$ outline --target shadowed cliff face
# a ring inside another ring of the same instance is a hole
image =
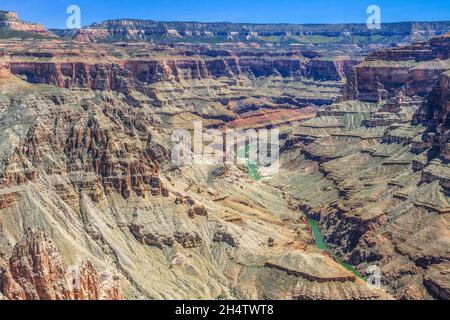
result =
[[[448,161],[450,160],[450,144],[449,146],[450,122],[449,114],[450,110],[450,83],[449,85],[450,74],[448,71],[441,74],[435,84],[435,85],[424,103],[415,116],[414,123],[422,123],[428,127],[428,131],[426,136],[421,140],[430,145],[432,145],[439,149],[440,154],[442,158]]]

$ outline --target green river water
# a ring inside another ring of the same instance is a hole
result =
[[[345,268],[353,273],[358,277],[364,280],[364,278],[354,267],[349,264],[344,262],[340,257],[336,255],[326,243],[323,238],[323,236],[320,231],[318,225],[318,221],[313,219],[308,219],[309,225],[311,226],[316,245],[319,249],[324,250],[333,256],[334,259]]]
[[[358,278],[365,279],[354,267],[349,264],[344,262],[340,257],[336,255],[330,247],[325,242],[318,226],[318,221],[312,219],[308,219],[309,225],[311,226],[316,246],[321,250],[325,251],[332,255],[336,262],[340,264],[345,268],[355,274]],[[258,181],[262,178],[258,171],[257,164],[252,161],[251,162],[248,158],[249,151],[249,147],[250,146],[246,145],[245,149],[239,152],[238,152],[241,156],[243,152],[247,159],[246,163],[249,175],[254,179]]]

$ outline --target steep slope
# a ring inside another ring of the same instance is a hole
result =
[[[84,261],[80,267],[69,269],[65,266],[52,240],[42,232],[29,228],[22,239],[15,245],[11,258],[7,261],[0,260],[0,291],[7,299],[48,300],[96,300],[100,299],[111,300],[122,299],[120,288],[119,277],[111,274],[103,274],[101,280],[91,261]],[[5,259],[1,255],[0,259]]]
[[[439,76],[445,71],[450,69],[450,61],[449,50],[450,42],[448,36],[443,36],[434,38],[428,42],[417,43],[410,46],[378,51],[370,54],[368,58],[354,69],[344,92],[345,99],[355,99],[363,101],[379,102],[384,101],[388,98],[399,95],[400,91],[408,96],[412,96],[417,95],[423,97],[427,95],[432,89]]]

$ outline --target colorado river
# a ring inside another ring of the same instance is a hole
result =
[[[316,246],[321,250],[328,252],[335,260],[337,262],[356,276],[364,280],[364,278],[354,267],[349,264],[344,262],[340,257],[336,255],[330,247],[325,242],[318,226],[318,221],[312,219],[308,219],[309,225],[311,226]],[[245,148],[237,152],[241,156],[243,152],[245,154],[247,170],[249,175],[254,179],[258,181],[261,180],[261,176],[258,170],[257,164],[252,161],[248,159],[249,147],[248,144]]]
[[[340,264],[345,268],[353,273],[358,277],[364,280],[364,278],[354,267],[349,264],[344,262],[341,258],[337,256],[325,242],[318,226],[318,221],[317,221],[313,219],[308,219],[309,225],[311,226],[316,246],[320,249],[325,251],[332,255],[336,262]]]

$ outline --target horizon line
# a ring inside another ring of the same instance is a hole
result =
[[[365,22],[257,22],[241,21],[237,22],[227,21],[209,21],[181,19],[179,20],[160,20],[149,18],[114,18],[96,21],[92,22],[81,27],[81,29],[107,22],[124,20],[135,21],[148,21],[158,23],[192,23],[215,24],[223,24],[246,25],[279,25],[304,26],[337,25],[335,26],[344,25],[365,25]],[[418,23],[446,23],[450,22],[450,18],[445,20],[390,20],[386,22],[382,22],[381,25],[386,24],[395,24]],[[38,21],[32,20],[21,20],[19,11],[11,10],[4,10],[0,9],[0,12],[9,13],[7,12],[16,13],[18,16],[20,21],[30,23],[40,24],[49,30],[71,30],[67,28],[52,27]]]
[[[152,19],[128,18],[114,18],[112,19],[108,19],[98,22],[93,22],[90,24],[81,27],[81,29],[100,24],[107,22],[128,20],[129,21],[145,21],[159,23],[177,23],[220,24],[249,25],[280,25],[303,26],[337,25],[367,25],[363,22],[336,22],[304,23],[282,22],[241,22],[219,21],[211,21],[189,20],[156,20]],[[418,23],[450,23],[450,19],[446,20],[414,20],[394,21],[390,21],[381,23],[381,25],[386,24],[395,24]],[[45,24],[39,23],[45,26],[49,30],[71,30],[67,28],[59,28],[47,27]],[[36,23],[40,22],[36,22],[25,21],[23,22]]]

